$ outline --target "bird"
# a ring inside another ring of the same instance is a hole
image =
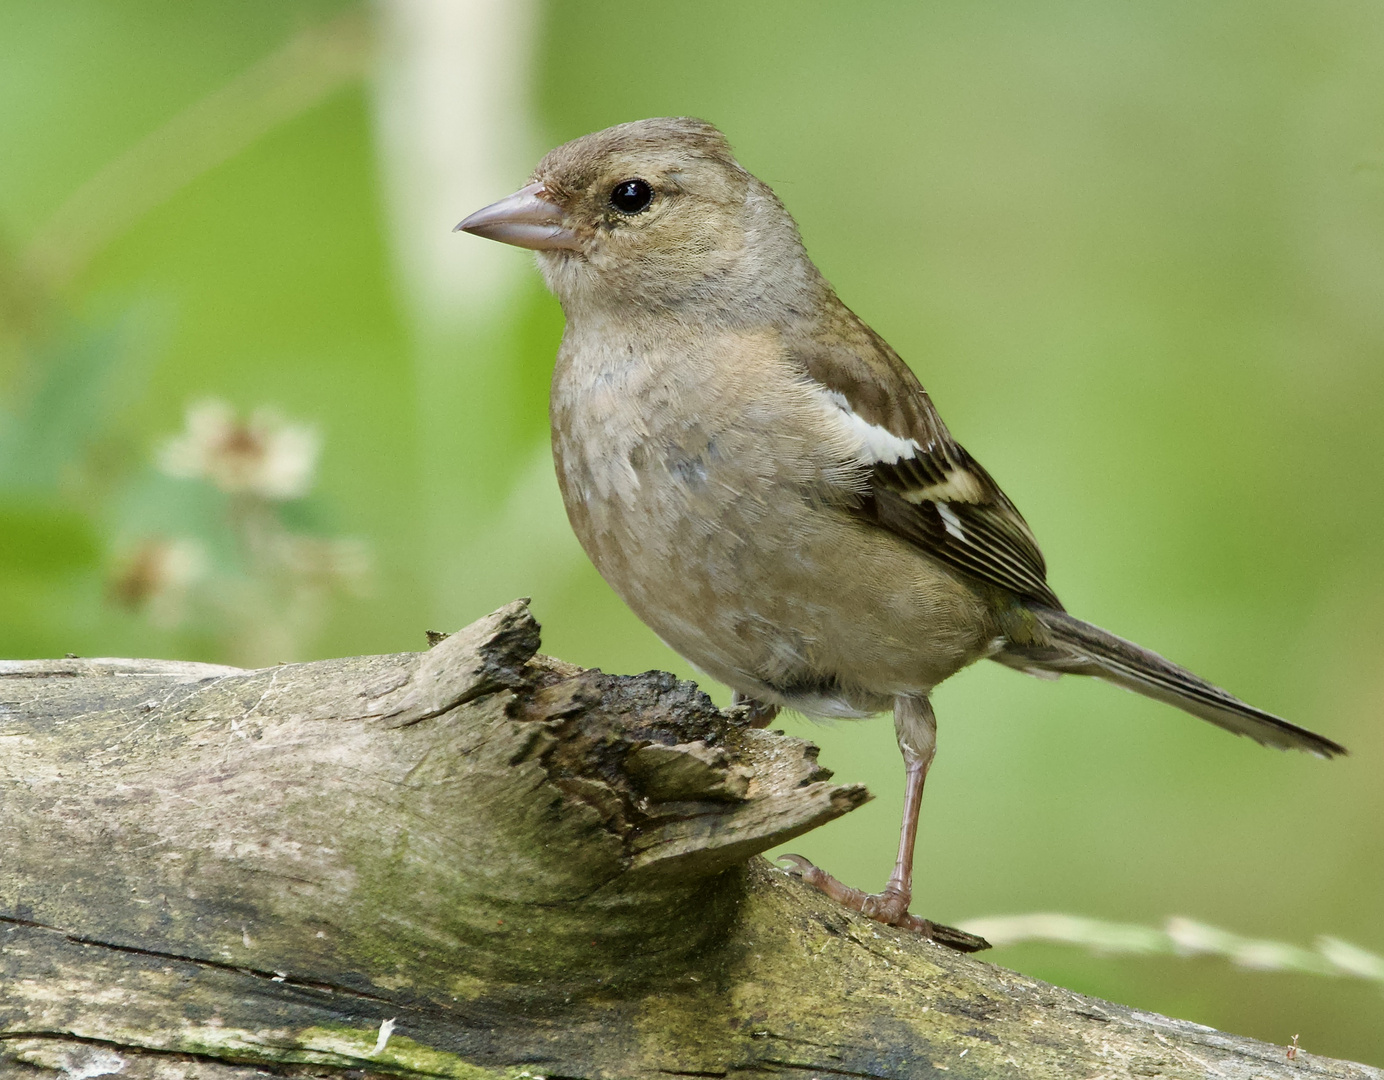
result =
[[[800,856],[784,856],[790,871],[848,909],[963,951],[986,947],[985,940],[911,913],[914,849],[923,790],[937,745],[932,689],[971,663],[985,658],[1036,676],[1091,675],[1169,704],[1258,743],[1329,758],[1347,753],[1343,746],[1247,703],[1145,648],[1068,614],[1047,580],[1046,563],[1028,523],[985,468],[953,437],[918,378],[888,343],[842,302],[809,256],[793,218],[770,187],[739,165],[723,132],[704,120],[676,116],[621,123],[551,149],[518,191],[466,217],[455,230],[534,251],[539,270],[564,311],[565,325],[550,388],[551,441],[558,482],[571,527],[597,570],[634,613],[682,658],[728,687],[751,723],[766,726],[782,708],[816,718],[859,718],[891,711],[905,774],[904,807],[894,871],[878,894],[847,886]]]

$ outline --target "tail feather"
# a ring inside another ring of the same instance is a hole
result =
[[[1037,607],[1031,609],[1046,632],[1047,643],[1040,645],[1009,645],[994,659],[1033,674],[1082,674],[1097,677],[1172,705],[1234,733],[1248,736],[1260,744],[1282,749],[1299,749],[1324,758],[1348,754],[1343,746],[1246,703],[1187,670],[1142,647],[1060,611]]]

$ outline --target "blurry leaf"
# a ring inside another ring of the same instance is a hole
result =
[[[0,489],[45,490],[55,488],[65,467],[76,461],[98,436],[104,432],[122,407],[142,392],[153,350],[149,347],[148,330],[151,321],[145,309],[127,311],[118,321],[93,329],[70,327],[68,333],[35,346],[29,362],[32,384],[27,400],[11,415],[0,414]]]
[[[100,553],[100,545],[92,524],[86,517],[74,511],[38,502],[28,503],[20,501],[0,505],[0,573],[23,573],[43,575],[90,567],[97,563]]]
[[[148,536],[181,536],[199,540],[216,563],[224,567],[234,567],[238,561],[235,538],[229,526],[230,498],[212,485],[195,480],[169,477],[151,468],[132,483],[116,509],[114,531],[120,544],[125,545]]]
[[[280,521],[285,527],[295,532],[314,534],[325,534],[339,531],[339,512],[320,498],[310,496],[302,498],[289,500],[277,504],[277,514]]]

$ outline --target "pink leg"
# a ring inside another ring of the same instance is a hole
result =
[[[908,908],[911,901],[913,864],[921,801],[927,774],[935,752],[935,718],[927,699],[901,696],[895,702],[895,725],[898,742],[906,764],[906,787],[898,851],[893,872],[883,892],[871,894],[846,886],[801,856],[789,855],[781,857],[794,863],[795,870],[803,879],[842,905],[883,923],[914,931],[959,951],[970,952],[990,947],[984,939],[910,914]]]

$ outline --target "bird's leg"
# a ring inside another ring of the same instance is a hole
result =
[[[912,871],[921,800],[927,774],[935,753],[936,720],[927,698],[898,696],[894,708],[896,734],[906,767],[906,787],[898,851],[893,872],[883,891],[872,895],[845,885],[800,856],[788,855],[781,857],[794,863],[795,870],[803,879],[842,905],[883,923],[914,931],[959,951],[970,952],[990,947],[983,938],[912,915],[908,910],[911,901]]]
[[[894,717],[897,741],[906,765],[906,785],[898,851],[893,872],[881,896],[885,899],[878,916],[871,916],[892,924],[907,914],[911,896],[913,864],[922,795],[927,774],[935,754],[936,742],[936,721],[928,699],[900,696],[895,699]]]
[[[913,860],[922,795],[927,773],[935,752],[935,718],[927,699],[901,696],[896,698],[894,711],[896,736],[906,765],[906,781],[903,813],[897,854],[893,872],[882,893],[870,894],[843,884],[798,856],[784,856],[799,865],[803,879],[843,905],[883,923],[918,928],[910,924],[923,922],[908,913],[911,894]]]
[[[743,708],[752,725],[757,728],[764,728],[776,718],[779,712],[779,706],[763,702],[739,691],[732,691],[732,706]]]

